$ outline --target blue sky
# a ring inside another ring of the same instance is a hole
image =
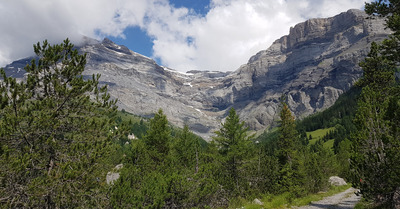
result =
[[[152,46],[153,48],[152,37],[148,35],[146,31],[142,29],[138,26],[132,26],[126,28],[123,33],[126,37],[121,37],[107,36],[107,38],[120,45],[124,45],[138,53],[139,53],[148,57],[152,57],[153,51]],[[179,8],[187,8],[193,10],[197,14],[202,16],[206,15],[210,8],[210,0],[169,0],[172,7]],[[162,63],[158,58],[153,58],[159,63]]]
[[[170,0],[170,4],[177,8],[183,7],[193,9],[196,13],[204,15],[209,11],[210,7],[210,1],[208,0]]]
[[[120,45],[124,45],[138,53],[139,53],[148,57],[151,57],[153,52],[152,47],[153,47],[152,38],[143,30],[140,27],[136,26],[132,26],[127,28],[126,28],[124,32],[125,37],[124,38],[120,37],[108,36],[107,38]]]
[[[354,8],[362,10],[365,0],[215,0],[63,0],[41,0],[40,4],[32,0],[14,0],[12,1],[0,1],[0,26],[3,30],[0,34],[0,66],[4,66],[14,60],[29,56],[33,54],[32,44],[46,39],[53,43],[59,43],[67,37],[75,43],[79,43],[83,35],[100,40],[106,37],[134,51],[156,60],[159,64],[179,71],[200,70],[234,71],[247,62],[251,56],[262,50],[267,49],[276,39],[288,34],[291,27],[310,18],[330,17]]]

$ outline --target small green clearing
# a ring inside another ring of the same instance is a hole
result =
[[[307,132],[307,137],[310,137],[310,134],[312,138],[309,142],[310,145],[315,144],[318,140],[323,138],[329,131],[332,131],[336,128],[332,127],[330,128],[322,129],[318,129],[314,131],[310,132]]]
[[[125,111],[126,110],[121,110],[123,111],[118,111],[117,113],[117,117],[120,122],[125,121],[123,122],[127,122],[131,121],[133,123],[138,123],[142,120],[148,120],[144,118],[133,114]]]
[[[324,148],[328,148],[329,149],[333,147],[334,143],[334,141],[336,140],[332,139],[327,141],[323,144]]]

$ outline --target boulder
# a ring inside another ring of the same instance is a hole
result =
[[[106,183],[110,185],[110,184],[113,185],[115,181],[119,179],[120,175],[119,173],[109,172],[108,171],[106,178]]]
[[[262,205],[264,204],[257,198],[253,200],[253,204]]]
[[[347,185],[347,184],[344,179],[337,176],[331,176],[329,179],[329,183],[334,186],[338,186]]]
[[[123,168],[123,164],[118,164],[113,170],[107,173],[106,178],[106,183],[110,185],[110,184],[113,185],[115,181],[119,179],[120,175],[117,171]]]

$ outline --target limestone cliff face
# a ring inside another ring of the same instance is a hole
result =
[[[366,14],[362,11],[356,10],[350,10],[334,17],[323,19],[312,19],[297,25],[290,29],[290,33],[276,41],[266,50],[262,51],[251,57],[248,63],[237,70],[232,83],[232,88],[234,105],[238,107],[241,117],[248,122],[252,129],[262,129],[271,124],[272,120],[277,117],[279,97],[283,94],[287,96],[290,107],[297,117],[303,117],[331,106],[335,102],[339,95],[348,90],[362,74],[362,70],[358,65],[368,54],[370,43],[374,41],[378,42],[385,38],[390,31],[384,30],[384,19],[368,19]]]
[[[180,73],[171,69],[157,65],[155,61],[116,44],[107,39],[101,42],[89,39],[79,47],[80,51],[88,54],[88,61],[84,74],[88,76],[94,73],[102,74],[101,80],[103,84],[108,84],[111,95],[119,100],[119,107],[135,114],[149,117],[161,107],[172,123],[179,126],[187,123],[192,130],[208,139],[212,132],[217,129],[231,107],[236,108],[242,120],[246,121],[252,130],[262,130],[269,126],[277,119],[279,110],[279,99],[283,94],[287,96],[290,107],[297,117],[302,117],[329,107],[335,102],[339,95],[349,89],[362,74],[358,63],[365,58],[369,50],[369,46],[372,41],[381,41],[390,33],[384,29],[383,19],[367,19],[367,15],[363,12],[358,10],[350,10],[334,17],[322,19],[312,19],[291,28],[289,35],[283,37],[274,42],[271,46],[250,58],[248,63],[233,72],[227,73],[217,72],[192,71],[185,73]],[[6,67],[7,74],[22,77],[24,73],[22,69],[28,59],[17,61]]]

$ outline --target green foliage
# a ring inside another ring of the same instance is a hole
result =
[[[161,208],[166,204],[165,201],[168,195],[168,183],[166,177],[162,173],[153,171],[146,172],[146,176],[138,169],[129,165],[121,171],[121,177],[116,184],[112,189],[111,204],[113,208]]]
[[[350,140],[346,139],[339,143],[338,147],[338,151],[336,155],[338,175],[346,179],[347,181],[351,179],[350,163],[351,151],[352,142]]]
[[[314,145],[309,148],[312,152],[308,155],[316,162],[315,167],[310,166],[307,170],[308,174],[308,184],[312,183],[308,189],[313,193],[327,189],[328,185],[328,178],[336,173],[334,164],[335,166],[336,159],[330,147],[325,146],[326,144],[322,140],[318,140]]]
[[[280,126],[278,131],[279,135],[277,146],[276,155],[279,161],[280,166],[280,170],[279,172],[280,176],[278,181],[281,192],[289,192],[295,196],[297,196],[304,192],[304,187],[302,187],[305,179],[304,166],[304,159],[300,152],[302,149],[302,144],[300,141],[299,135],[297,131],[295,122],[294,117],[286,103],[282,102],[282,108],[280,112]]]
[[[148,121],[146,119],[139,116],[134,115],[126,111],[118,111],[116,117],[116,121],[118,125],[119,126],[123,124],[128,126],[130,130],[129,132],[138,138],[142,138],[146,134],[148,125]]]
[[[296,129],[295,119],[286,103],[282,103],[282,108],[280,112],[280,117],[281,121],[280,121],[278,145],[277,155],[281,164],[284,165],[291,162],[295,156],[296,152],[300,146],[299,137],[298,133]]]
[[[107,92],[107,87],[98,87],[99,74],[88,80],[84,80],[81,74],[86,63],[86,56],[78,54],[68,39],[59,45],[51,45],[46,41],[35,45],[34,50],[38,58],[25,67],[28,74],[26,80],[20,81],[6,76],[4,70],[0,70],[4,81],[0,83],[0,142],[2,149],[0,160],[1,171],[0,176],[0,202],[7,207],[43,207],[50,208],[93,207],[97,205],[104,205],[106,195],[103,190],[106,165],[100,165],[111,151],[110,142],[117,137],[122,131],[109,132],[115,125],[111,117],[116,113],[115,101],[109,100],[110,96]]]
[[[176,161],[175,164],[178,167],[182,166],[185,168],[192,168],[196,174],[199,170],[199,160],[200,150],[201,148],[199,139],[190,131],[188,126],[186,125],[185,125],[182,131],[179,132],[174,142],[173,149],[174,153],[173,154]]]
[[[395,80],[394,69],[395,67],[393,62],[386,57],[381,55],[380,52],[383,47],[374,42],[371,44],[371,48],[367,58],[362,62],[360,64],[364,72],[363,76],[357,83],[358,86],[365,87],[367,86],[376,90],[380,89],[381,93],[385,93],[382,97],[388,96],[388,89],[394,84]]]
[[[329,108],[321,112],[311,115],[300,121],[296,121],[297,129],[300,130],[306,130],[311,135],[310,144],[314,143],[318,140],[322,138],[325,142],[334,139],[333,148],[336,154],[338,151],[338,147],[339,143],[349,137],[352,132],[356,131],[356,127],[353,121],[356,112],[357,106],[357,101],[361,92],[361,88],[357,86],[353,86],[350,90],[339,96],[338,100]]]
[[[378,1],[366,4],[366,12],[370,14],[387,16],[387,26],[395,32],[391,36],[380,44],[372,43],[369,55],[360,65],[364,71],[364,75],[357,84],[363,87],[355,120],[357,127],[357,131],[353,136],[353,153],[351,159],[351,166],[354,171],[353,184],[360,188],[361,192],[365,198],[372,200],[380,207],[394,207],[400,205],[399,201],[395,197],[400,189],[400,153],[399,122],[398,111],[399,113],[399,86],[395,79],[395,74],[398,70],[399,52],[398,53],[399,37],[399,27],[400,22],[399,15],[398,1]]]
[[[243,183],[242,179],[241,168],[240,168],[249,152],[250,138],[247,133],[248,129],[244,127],[244,122],[240,122],[239,117],[236,112],[233,108],[229,110],[229,114],[222,126],[220,130],[215,132],[216,136],[213,138],[217,145],[219,149],[219,153],[225,170],[223,174],[225,177],[225,181],[224,183],[228,190],[233,191],[239,194]]]
[[[387,99],[382,99],[381,93],[373,90],[367,86],[363,90],[363,98],[360,102],[359,109],[356,120],[360,130],[353,135],[354,153],[352,157],[352,166],[355,171],[355,177],[352,183],[358,186],[365,197],[374,199],[378,202],[384,204],[388,201],[390,202],[396,189],[399,185],[400,179],[397,178],[400,174],[399,163],[399,155],[400,145],[397,132],[393,133],[390,121],[385,120],[386,112],[388,105]]]
[[[309,143],[311,145],[315,144],[317,141],[321,140],[330,132],[336,130],[333,128],[327,128],[325,129],[320,129],[312,131],[307,133],[310,137],[311,135],[311,139]]]
[[[114,208],[172,208],[176,207],[187,208],[203,208],[207,206],[220,206],[228,204],[224,200],[228,196],[218,183],[220,170],[220,165],[216,159],[216,151],[212,148],[201,146],[201,140],[191,132],[186,125],[183,130],[173,129],[168,126],[168,121],[161,110],[150,121],[150,126],[146,134],[143,139],[139,139],[131,140],[129,145],[123,145],[124,149],[121,150],[125,156],[122,162],[124,166],[120,173],[120,178],[114,184],[111,189],[110,205]],[[160,136],[164,137],[164,140],[159,140],[158,143],[165,143],[160,146],[168,146],[168,152],[158,152],[166,149],[158,149],[159,144],[154,143],[152,140]],[[171,129],[176,134],[173,136]],[[207,154],[204,149],[208,149]]]
[[[154,118],[150,120],[149,128],[146,135],[144,140],[147,146],[149,151],[151,151],[151,155],[154,160],[157,161],[163,161],[168,154],[170,149],[170,129],[168,125],[168,121],[162,110],[161,109],[155,114]]]
[[[262,205],[258,205],[251,202],[247,202],[246,200],[241,199],[232,201],[229,208],[260,208],[258,209],[265,208],[286,208],[295,206],[296,207],[308,205],[313,202],[321,200],[324,198],[344,191],[351,187],[350,185],[346,185],[342,186],[337,186],[339,187],[334,186],[330,187],[328,191],[315,194],[306,195],[302,197],[297,198],[293,198],[291,194],[287,192],[282,194],[276,195],[269,193],[263,195],[259,198],[263,204]]]
[[[63,44],[52,46],[45,42],[34,47],[39,58],[26,67],[27,79],[22,81],[7,77],[2,69],[3,80],[0,84],[0,198],[2,206],[14,208],[34,208],[38,207],[57,208],[177,208],[206,208],[227,207],[232,198],[253,198],[261,194],[281,194],[281,201],[294,202],[297,197],[327,189],[327,177],[334,173],[333,168],[343,168],[339,171],[347,176],[346,167],[336,166],[349,158],[349,141],[338,142],[337,156],[324,146],[324,142],[339,138],[347,133],[346,116],[347,109],[338,108],[343,114],[322,115],[324,125],[337,125],[315,143],[307,147],[309,140],[306,133],[314,124],[296,123],[288,106],[282,102],[281,122],[277,130],[263,136],[265,140],[253,140],[248,134],[247,129],[233,108],[211,143],[206,143],[190,131],[188,125],[181,129],[171,128],[161,108],[149,122],[135,117],[124,110],[116,112],[115,101],[111,100],[106,87],[99,87],[99,75],[84,81],[82,74],[86,62],[85,55],[79,55],[67,39]],[[398,99],[392,97],[387,102],[387,110],[381,117],[388,121],[389,132],[398,133],[399,116]],[[112,169],[113,165],[123,163],[123,168],[119,170],[120,178],[110,185],[106,185],[105,180],[106,173]],[[134,133],[137,138],[128,140],[127,133]],[[392,151],[385,154],[396,159],[397,153]],[[339,163],[335,165],[335,158]]]
[[[266,131],[254,140],[258,141],[265,151],[266,154],[270,156],[274,156],[275,155],[275,151],[277,148],[277,143],[279,136],[279,134],[278,129],[274,129],[267,132],[268,131]]]
[[[306,132],[316,123],[296,122],[288,106],[282,102],[280,126],[254,141],[248,134],[247,129],[233,108],[211,142],[207,143],[190,131],[188,125],[181,129],[170,127],[166,116],[160,109],[149,122],[134,116],[124,110],[116,112],[115,101],[110,100],[106,87],[98,88],[99,75],[85,81],[81,75],[85,64],[85,55],[79,55],[67,41],[60,45],[51,46],[46,42],[34,46],[39,58],[27,67],[28,76],[25,82],[6,77],[3,70],[4,82],[0,83],[0,169],[0,202],[6,207],[94,208],[208,208],[227,207],[232,199],[251,199],[262,194],[278,195],[284,203],[293,202],[299,197],[327,189],[327,177],[338,172],[347,176],[350,142],[346,140],[349,118],[343,105],[335,109],[342,112],[338,114],[333,112],[314,117],[322,120],[327,131],[320,138],[315,135],[311,137],[315,142],[311,144]],[[399,99],[391,96],[387,101],[387,110],[380,116],[386,120],[389,132],[398,134],[399,120]],[[121,162],[124,167],[118,171],[121,177],[110,185],[105,184],[105,173]],[[333,141],[337,141],[335,157],[331,149]],[[396,152],[389,151],[386,156],[398,157]],[[129,133],[135,133],[136,139],[128,139]]]
[[[298,130],[304,130],[308,132],[313,131],[319,129],[324,129],[333,127],[338,124],[344,126],[349,134],[352,130],[356,130],[352,122],[352,118],[354,117],[357,107],[357,99],[361,91],[361,87],[354,86],[346,92],[340,95],[337,101],[332,106],[327,109],[323,111],[309,116],[300,121],[296,121]]]
[[[330,147],[324,146],[325,142],[321,139],[307,146],[307,143],[303,143],[301,139],[305,140],[309,139],[306,134],[300,134],[297,130],[293,115],[288,107],[285,103],[282,103],[282,108],[280,113],[281,119],[281,125],[278,130],[279,136],[277,139],[277,148],[275,153],[279,160],[280,167],[277,184],[281,192],[289,192],[292,198],[300,197],[308,193],[315,193],[324,190],[328,187],[328,177],[334,174],[335,157],[331,149],[333,142],[333,140],[329,141],[332,143]]]

